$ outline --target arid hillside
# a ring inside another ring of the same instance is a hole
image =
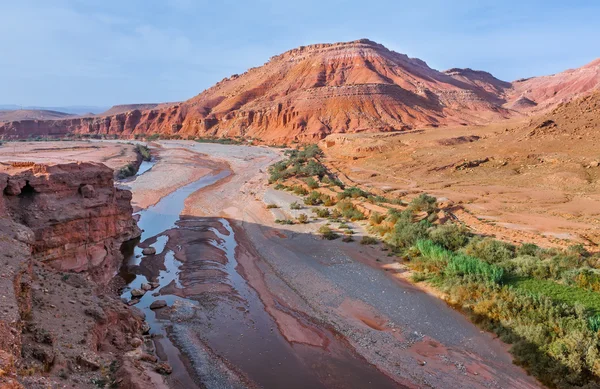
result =
[[[600,91],[561,105],[551,111],[539,116],[483,126],[459,126],[391,134],[355,134],[331,135],[321,142],[331,165],[343,173],[345,179],[379,191],[410,195],[427,192],[463,205],[467,212],[459,211],[456,216],[477,231],[515,242],[534,241],[547,246],[565,246],[573,243],[561,239],[574,239],[590,246],[600,244],[600,153],[598,146],[600,139]]]
[[[517,80],[512,83],[512,88],[507,91],[507,99],[510,107],[524,111],[532,111],[537,112],[549,109],[557,105],[571,100],[594,91],[600,90],[600,58],[590,63],[577,69],[570,69],[560,73],[551,75],[531,78],[523,80]]]

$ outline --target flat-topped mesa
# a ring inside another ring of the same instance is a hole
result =
[[[594,63],[578,70],[561,73],[558,77],[539,77],[511,84],[497,79],[488,72],[456,68],[443,72],[430,68],[425,61],[397,53],[367,38],[354,41],[302,46],[274,56],[264,65],[224,79],[196,96],[182,103],[117,107],[111,115],[50,121],[36,120],[0,124],[0,139],[22,139],[31,136],[60,136],[71,133],[87,135],[113,135],[126,138],[139,134],[177,135],[183,137],[234,137],[253,138],[268,143],[315,142],[332,133],[399,131],[418,127],[481,124],[521,115],[533,109],[543,109],[599,87],[600,73]],[[521,96],[530,99],[530,104],[515,103]],[[129,107],[142,108],[122,112]]]
[[[140,232],[132,215],[131,192],[115,188],[113,182],[113,170],[100,163],[70,163],[58,165],[12,166],[0,170],[0,214],[33,231],[33,238],[30,243],[33,258],[46,263],[61,271],[88,272],[96,282],[106,282],[114,276],[123,259],[120,249],[123,242],[139,236]]]

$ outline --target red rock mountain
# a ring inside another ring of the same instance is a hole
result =
[[[566,98],[572,98],[598,87],[599,62],[593,63],[581,69],[562,73],[558,76],[540,77],[512,84],[497,79],[488,73],[469,69],[451,69],[443,73],[430,68],[425,62],[389,50],[377,43],[364,39],[346,43],[320,44],[297,48],[271,58],[266,64],[223,80],[195,97],[182,103],[143,110],[137,109],[105,116],[48,121],[36,120],[6,123],[0,127],[0,136],[4,138],[21,138],[33,135],[63,135],[67,133],[92,134],[113,134],[126,137],[141,133],[177,134],[181,136],[241,136],[258,138],[269,143],[282,143],[296,140],[302,142],[318,140],[331,133],[404,130],[417,127],[456,124],[481,124],[552,106]]]

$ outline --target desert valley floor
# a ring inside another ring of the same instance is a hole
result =
[[[120,273],[126,286],[121,292],[125,302],[132,300],[131,292],[145,283],[158,283],[135,304],[144,312],[155,346],[145,344],[174,369],[166,381],[172,388],[278,387],[297,388],[314,387],[364,388],[441,387],[484,388],[507,387],[534,388],[540,385],[513,363],[505,344],[479,329],[437,297],[404,280],[396,263],[380,247],[323,240],[315,233],[322,221],[290,226],[278,226],[273,220],[297,213],[288,207],[300,197],[269,188],[266,173],[268,166],[283,157],[279,150],[265,147],[216,145],[187,141],[160,141],[153,143],[154,161],[133,178],[118,184],[131,189],[139,227],[143,229],[139,246],[131,249]],[[133,158],[132,145],[118,142],[35,142],[4,146],[2,159],[46,162],[97,161],[116,167]],[[149,370],[144,378],[157,384],[162,378]],[[359,235],[364,233],[364,223],[352,223]],[[277,209],[266,209],[266,204],[278,204]],[[149,309],[157,301],[165,307]]]

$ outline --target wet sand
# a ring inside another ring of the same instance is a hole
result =
[[[171,387],[185,387],[180,382],[200,381],[204,387],[279,387],[378,388],[393,387],[532,388],[540,386],[521,369],[513,365],[504,345],[479,329],[440,300],[410,285],[399,282],[391,275],[372,265],[383,254],[377,249],[350,243],[324,241],[314,235],[317,225],[275,226],[272,213],[265,209],[266,168],[280,157],[276,150],[254,147],[218,145],[179,141],[164,141],[158,154],[186,151],[196,166],[205,166],[213,176],[225,165],[231,173],[186,196],[184,204],[166,204],[154,223],[147,222],[141,246],[154,245],[158,255],[136,258],[127,271],[161,283],[161,287],[145,296],[139,306],[143,308],[156,299],[167,299],[169,307],[150,314],[150,321],[162,337],[157,343],[163,350],[160,354],[174,365],[175,373],[170,381]],[[160,206],[165,193],[176,194],[168,177],[178,169],[158,169],[158,165],[142,176],[154,185],[131,185],[135,196]]]

